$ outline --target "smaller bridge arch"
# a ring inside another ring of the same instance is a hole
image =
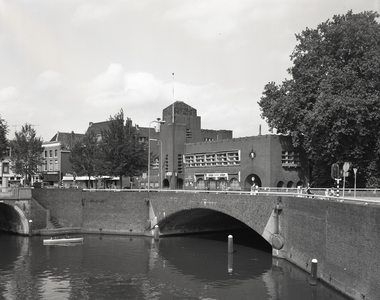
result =
[[[8,203],[3,200],[0,204],[0,230],[3,231],[11,232],[26,235],[28,235],[30,229],[28,220],[25,215],[23,211],[12,201],[14,203]]]

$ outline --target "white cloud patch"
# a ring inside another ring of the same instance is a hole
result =
[[[263,123],[259,115],[257,102],[258,94],[251,89],[243,88],[225,88],[215,83],[203,85],[184,84],[177,82],[164,82],[158,79],[152,74],[144,72],[126,73],[121,65],[111,64],[106,71],[98,76],[89,84],[86,107],[90,110],[101,110],[106,117],[106,110],[110,114],[116,113],[119,108],[123,108],[127,117],[131,117],[134,123],[145,126],[152,120],[160,116],[163,109],[177,100],[182,101],[198,110],[198,115],[202,117],[202,127],[209,129],[228,129],[234,131],[234,136],[253,135],[258,133],[259,124]]]
[[[0,102],[11,102],[17,100],[18,95],[19,97],[19,93],[17,90],[14,86],[10,86],[5,88],[1,90],[0,91]]]
[[[192,0],[184,2],[185,1],[177,2],[182,4],[170,10],[164,16],[170,20],[173,20],[183,22],[183,26],[193,35],[202,39],[210,39],[225,38],[233,34],[238,32],[242,25],[246,22],[249,17],[248,13],[252,8],[253,3],[249,0],[228,1],[212,0],[208,1],[198,0]]]
[[[162,82],[158,80],[151,74],[143,72],[133,73],[126,73],[120,64],[110,64],[106,72],[103,73],[96,77],[88,86],[86,102],[91,105],[97,107],[109,107],[110,105],[119,106],[125,105],[127,103],[131,106],[140,106],[163,97],[163,95],[167,94],[166,90],[167,88]]]
[[[113,11],[113,6],[109,4],[103,5],[102,5],[95,3],[85,3],[78,7],[75,12],[73,16],[73,22],[76,23],[82,23],[92,21],[98,21],[107,18]]]
[[[56,88],[62,85],[64,76],[58,72],[52,70],[49,70],[45,71],[39,75],[36,81],[36,88],[39,90],[43,91]]]

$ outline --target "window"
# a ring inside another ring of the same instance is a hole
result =
[[[49,150],[49,157],[53,157],[53,153],[52,150]]]
[[[2,173],[5,174],[9,174],[9,163],[3,162],[2,165],[3,168]]]
[[[44,154],[45,158],[48,157],[47,151],[45,149]]]
[[[51,171],[53,171],[53,160],[50,160],[50,164],[49,169]],[[50,149],[50,151],[51,151],[51,150]]]
[[[300,165],[299,153],[298,152],[288,151],[282,151],[282,166],[285,167],[299,167]]]
[[[55,161],[54,170],[59,170],[59,169],[58,166],[59,168],[58,164],[58,160],[56,159]]]
[[[209,152],[208,153],[186,154],[184,156],[184,161],[185,167],[197,167],[220,166],[225,166],[240,165],[240,150],[235,150],[231,151]]]
[[[59,156],[58,155],[58,151],[59,150],[55,149],[55,157]]]

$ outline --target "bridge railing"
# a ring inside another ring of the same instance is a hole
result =
[[[380,204],[380,190],[372,190],[364,189],[358,190],[356,195],[354,196],[352,190],[346,190],[345,198],[342,195],[342,191],[340,191],[340,196],[335,195],[326,195],[326,189],[317,188],[311,189],[311,194],[306,193],[305,190],[297,188],[276,188],[262,187],[252,191],[220,190],[188,190],[180,189],[182,190],[160,189],[88,189],[83,189],[83,191],[88,192],[139,192],[146,193],[150,192],[157,193],[163,192],[172,193],[184,193],[191,194],[189,193],[208,194],[231,194],[253,196],[259,195],[274,196],[289,196],[305,198],[314,198],[324,200],[342,202],[347,202]]]
[[[0,187],[0,199],[28,199],[32,197],[32,193],[31,192],[32,188],[28,187],[15,188],[7,187]]]
[[[12,196],[14,197],[18,195],[18,190],[17,188],[5,187],[0,187],[0,196]]]

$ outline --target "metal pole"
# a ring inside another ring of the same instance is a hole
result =
[[[345,192],[345,172],[343,172],[343,193],[342,197],[344,198]]]
[[[163,176],[162,171],[162,141],[160,140],[158,140],[160,144],[160,161],[159,159],[160,166],[159,164],[160,170],[160,189],[162,189],[162,183],[163,179],[162,174]]]
[[[150,136],[151,124],[156,121],[152,121],[152,123],[151,121],[149,125],[148,138],[148,192],[150,188]]]
[[[355,180],[354,178],[354,198],[356,198],[356,177],[358,168],[353,168]]]

